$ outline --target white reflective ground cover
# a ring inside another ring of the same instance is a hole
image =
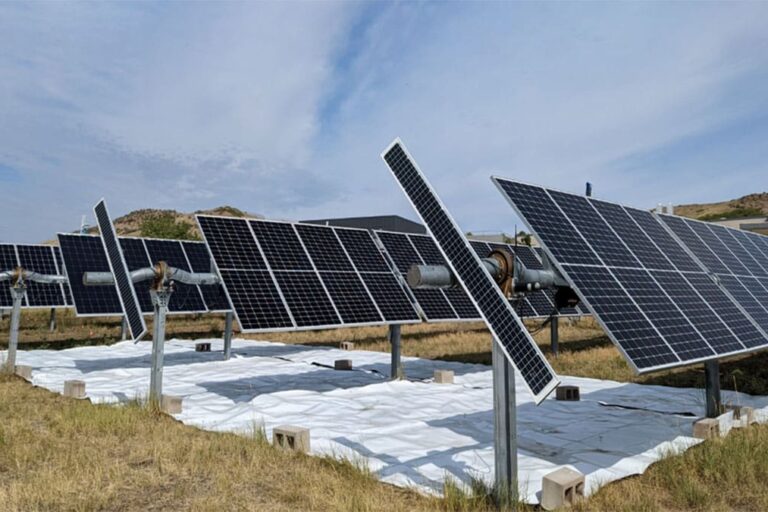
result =
[[[468,484],[473,477],[493,482],[493,439],[492,376],[489,366],[403,358],[409,381],[389,382],[389,355],[385,353],[234,340],[232,360],[223,361],[221,340],[196,340],[212,342],[212,353],[195,353],[193,341],[172,340],[166,343],[164,393],[183,397],[183,412],[175,416],[178,420],[207,430],[249,432],[262,424],[271,439],[271,428],[284,424],[310,427],[312,453],[363,458],[384,482],[439,494],[447,477]],[[520,494],[528,503],[539,503],[542,476],[566,464],[586,474],[587,495],[608,482],[642,472],[652,463],[672,452],[681,451],[699,442],[691,437],[693,416],[703,415],[703,390],[640,385],[563,376],[563,384],[581,386],[581,402],[560,402],[551,397],[535,408],[521,379],[517,380]],[[33,366],[32,383],[60,393],[66,379],[84,379],[88,398],[95,402],[115,402],[148,396],[151,343],[121,342],[111,346],[85,347],[56,351],[45,350],[19,351],[17,363]],[[724,391],[723,401],[729,403],[755,407],[758,421],[768,421],[768,398]],[[455,384],[435,384],[431,380],[435,368],[455,371]],[[336,371],[331,368],[335,359],[352,359],[354,371]]]

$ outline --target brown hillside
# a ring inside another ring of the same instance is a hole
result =
[[[148,218],[154,215],[161,214],[171,214],[174,218],[176,223],[185,222],[191,225],[191,231],[194,236],[199,238],[200,234],[195,218],[195,214],[201,214],[238,217],[263,218],[263,216],[246,212],[230,206],[222,206],[211,209],[205,210],[199,210],[192,213],[185,213],[174,210],[150,209],[142,209],[131,212],[114,220],[116,230],[119,236],[133,236],[138,237],[146,235],[141,232],[142,223]],[[99,229],[94,226],[89,229],[90,233],[97,234]]]
[[[768,216],[768,192],[750,194],[740,198],[716,203],[700,204],[692,204],[680,205],[675,207],[675,214],[691,218],[702,220],[715,220],[733,218],[753,217],[760,216]]]

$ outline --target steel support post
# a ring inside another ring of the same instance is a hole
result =
[[[50,313],[49,326],[49,330],[50,332],[54,332],[56,330],[57,326],[56,308],[51,308]]]
[[[550,323],[551,350],[553,355],[556,356],[558,355],[559,347],[559,316],[553,316]]]
[[[128,330],[127,317],[124,315],[121,320],[121,331],[120,336],[122,341],[126,341],[128,334]]]
[[[5,363],[5,371],[9,373],[14,373],[15,371],[19,334],[21,308],[24,297],[26,293],[26,288],[22,285],[18,286],[11,286],[10,290],[13,302],[13,307],[11,313],[9,340],[7,355]]]
[[[401,325],[397,324],[390,324],[389,327],[388,336],[391,347],[391,379],[396,380],[404,378],[404,371],[401,359]]]
[[[160,405],[162,398],[164,345],[166,316],[168,305],[172,292],[169,288],[157,291],[152,290],[151,293],[154,310],[154,321],[150,382],[150,402]]]
[[[227,361],[231,356],[231,351],[233,332],[233,311],[227,311],[225,318],[225,329],[223,338],[224,346],[224,357]]]
[[[517,501],[518,490],[517,481],[517,445],[516,412],[515,377],[514,369],[495,340],[492,340],[493,387],[494,409],[494,438],[495,476],[494,497],[499,508],[511,507]]]
[[[720,381],[719,360],[710,360],[705,363],[705,381],[706,403],[706,416],[709,418],[715,418],[721,414],[721,396]]]

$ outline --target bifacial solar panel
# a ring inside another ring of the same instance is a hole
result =
[[[493,335],[507,357],[520,373],[537,403],[541,402],[559,383],[554,372],[506,298],[483,266],[477,254],[449,214],[445,210],[436,195],[399,140],[395,140],[385,151],[382,156],[411,203],[427,227],[453,272],[471,298],[482,315]]]
[[[65,269],[62,258],[61,253],[60,247],[53,246],[54,255],[57,268],[57,274],[62,275],[66,275]],[[63,289],[65,299],[65,303],[67,307],[71,307],[75,305],[74,304],[68,282],[61,285]]]
[[[100,239],[107,255],[107,260],[114,279],[117,292],[133,340],[140,340],[147,331],[146,326],[126,262],[123,255],[122,250],[104,200],[101,200],[94,208],[94,212],[101,235]]]
[[[768,265],[765,255],[759,248],[761,235],[749,234],[725,227],[685,218],[669,215],[661,215],[660,218],[673,234],[686,245],[690,252],[717,280],[743,310],[751,316],[764,332],[768,332],[768,273],[764,265]],[[753,240],[758,241],[756,246]]]
[[[20,267],[26,270],[48,275],[60,275],[56,259],[55,247],[47,245],[23,244],[0,244],[0,271],[13,270]],[[67,307],[65,288],[60,284],[39,283],[31,281],[26,283],[27,288],[25,297],[22,303],[22,309]],[[8,283],[0,283],[0,307],[7,308],[13,306]]]
[[[200,215],[197,219],[239,323],[244,332],[314,329],[348,326],[419,322],[419,316],[368,232],[364,230],[275,221],[204,216]]]
[[[82,281],[84,272],[111,272],[99,236],[74,234],[58,234],[62,255],[61,269],[66,269],[69,284],[64,291],[71,291],[73,298],[68,299],[76,308],[77,316],[97,316],[122,315],[122,309],[112,286],[83,286]],[[118,237],[129,271],[152,267],[160,261],[166,261],[169,265],[199,273],[208,273],[212,272],[210,256],[204,243],[198,241],[154,240],[151,244],[153,251],[151,256],[145,243],[153,239],[127,237]],[[189,314],[205,312],[224,312],[230,309],[225,293],[220,285],[209,285],[195,286],[176,283],[168,314]],[[134,284],[142,313],[148,315],[154,313],[150,292],[151,281],[143,281]],[[200,291],[191,295],[190,289]],[[200,292],[205,302],[200,302]],[[177,261],[184,265],[176,266]],[[178,299],[173,298],[182,293]]]
[[[685,247],[672,237],[650,212],[494,177],[493,181],[541,243],[544,251],[603,326],[610,337],[638,371],[645,372],[707,360],[749,351],[765,337],[756,324],[714,283],[705,290],[694,284],[709,279],[706,271],[688,255]]]

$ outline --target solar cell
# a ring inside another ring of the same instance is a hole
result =
[[[300,224],[296,224],[296,229],[317,270],[324,271],[354,271],[352,264],[339,240],[331,228]]]
[[[494,336],[507,357],[518,369],[538,404],[559,384],[556,376],[508,302],[483,266],[478,256],[455,223],[442,206],[439,200],[400,142],[398,139],[381,155],[434,238],[452,270],[475,303]]]
[[[201,242],[182,241],[182,246],[193,272],[198,273],[208,273],[214,271],[208,250],[205,244]],[[223,312],[231,310],[224,288],[220,285],[201,285],[199,286],[206,308],[211,312]]]
[[[51,246],[31,245],[17,245],[17,252],[19,257],[19,261],[22,268],[42,274],[50,275],[54,275],[58,273],[53,252]],[[66,305],[60,284],[54,284],[31,282],[27,282],[27,302],[30,307],[40,307],[63,306]]]
[[[522,184],[501,178],[493,178],[498,187],[527,223],[566,278],[602,323],[609,335],[639,371],[648,371],[743,352],[759,337],[759,329],[729,297],[712,282],[705,292],[689,284],[706,276],[705,268],[699,265],[651,213],[606,202]],[[718,264],[719,270],[728,268],[707,246],[696,232],[681,221],[676,229],[686,245],[694,245],[704,258]],[[580,236],[598,258],[598,264],[584,264],[569,255],[569,247],[575,247],[574,236]],[[728,250],[711,230],[697,228],[711,245],[719,244],[718,250]],[[727,261],[731,268],[748,271],[729,250]],[[518,200],[536,188],[537,201]],[[724,284],[740,290],[744,285],[745,278]],[[555,223],[559,229],[541,225],[544,221]],[[556,212],[540,213],[542,208],[557,208]],[[709,300],[728,307],[712,307]],[[565,233],[566,222],[571,225],[571,233]],[[758,286],[753,277],[747,286]],[[561,255],[568,263],[561,261],[557,255]]]
[[[320,272],[321,278],[336,307],[343,322],[347,324],[355,324],[378,323],[384,320],[362,281],[357,274],[350,272],[329,272]]]
[[[0,244],[0,271],[4,271],[15,270],[19,265],[14,245],[10,244]],[[0,307],[8,308],[12,307],[13,303],[10,290],[7,282],[5,283],[0,283]],[[26,306],[26,299],[21,306]]]
[[[137,270],[153,266],[147,253],[143,240],[136,238],[120,238],[120,242],[128,269],[131,272]],[[146,314],[152,313],[154,308],[151,299],[150,288],[152,283],[151,279],[150,280],[134,283],[135,290],[142,312]]]
[[[107,260],[114,278],[118,296],[133,339],[138,341],[146,332],[146,327],[126,263],[110,217],[105,203],[102,199],[94,208],[94,212],[101,234],[101,241],[107,256]]]

